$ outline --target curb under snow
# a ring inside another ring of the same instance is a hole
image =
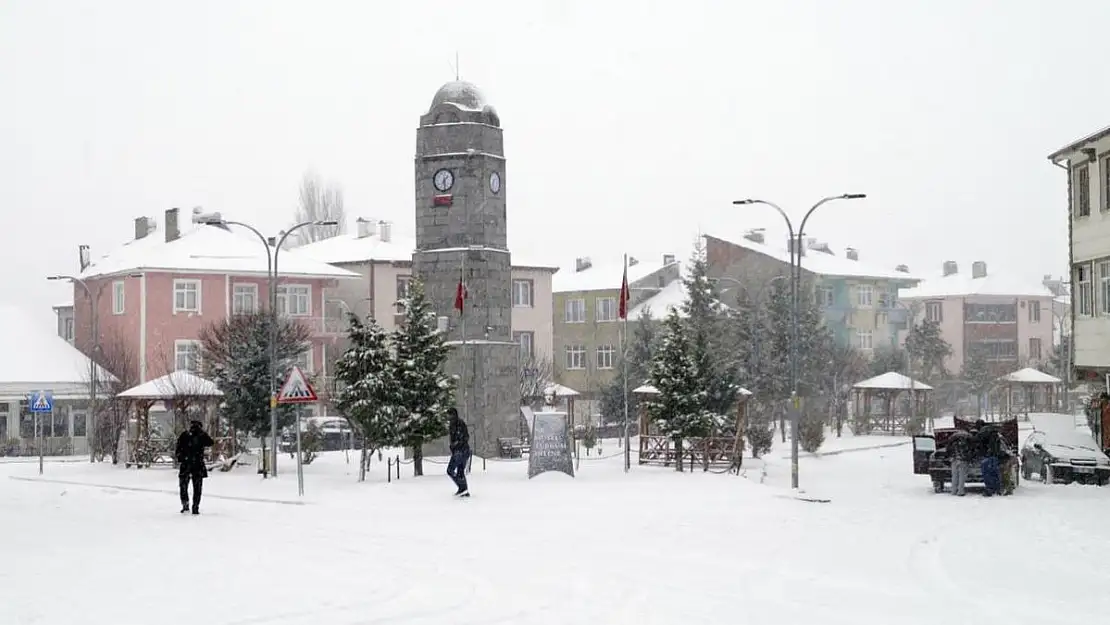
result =
[[[176,495],[180,493],[176,490],[102,484],[44,478],[9,476],[11,480],[81,486],[96,488],[104,488],[125,491],[159,493]],[[265,503],[300,506],[305,505],[305,501],[260,498],[212,494],[204,493],[205,498],[258,503]]]
[[[909,445],[912,441],[902,441],[897,442],[871,445],[823,452],[819,451],[814,453],[802,452],[798,455],[801,457],[820,457],[838,455],[848,453],[867,451],[887,448],[891,448]],[[788,460],[792,458],[789,456],[782,456],[781,459]]]

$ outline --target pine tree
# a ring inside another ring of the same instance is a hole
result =
[[[914,377],[918,377],[923,381],[931,383],[946,375],[945,360],[952,355],[952,348],[944,339],[938,322],[930,320],[925,320],[912,328],[908,334],[905,343],[905,349],[913,365]]]
[[[410,284],[408,295],[404,303],[406,314],[405,322],[394,331],[393,339],[396,361],[396,380],[399,397],[398,405],[401,410],[398,431],[400,444],[412,449],[414,464],[414,475],[422,476],[422,445],[447,435],[448,430],[446,411],[455,404],[455,380],[443,370],[450,349],[436,326],[436,315],[426,297],[422,283],[415,278]]]
[[[335,375],[340,384],[337,392],[336,406],[362,438],[362,448],[359,481],[364,481],[369,456],[376,450],[399,444],[398,427],[399,404],[398,386],[395,380],[398,368],[386,333],[374,319],[369,317],[364,324],[356,315],[350,315],[348,335],[349,346],[335,364]]]
[[[994,376],[991,371],[985,350],[977,347],[972,349],[966,354],[961,373],[961,378],[967,384],[969,391],[976,397],[977,416],[982,416],[983,412],[982,400],[984,394],[993,386]]]
[[[896,346],[883,346],[874,350],[870,365],[869,375],[872,377],[881,375],[892,371],[902,373],[907,370],[907,354],[905,350]]]
[[[224,394],[221,411],[235,429],[259,437],[265,452],[267,438],[271,430],[270,407],[270,385],[269,334],[274,318],[268,311],[248,314],[237,314],[213,322],[201,329],[199,336],[202,348],[202,371],[204,376],[215,382]],[[280,387],[297,357],[310,347],[310,331],[303,325],[291,319],[277,318],[276,368],[275,386]],[[278,427],[283,428],[292,424],[295,416],[295,406],[281,405],[277,409]]]
[[[661,341],[649,368],[651,384],[660,392],[647,401],[648,414],[662,433],[673,440],[677,454],[676,470],[682,471],[682,439],[708,435],[721,426],[721,415],[705,410],[709,399],[708,382],[699,376],[696,355],[687,332],[687,327],[676,311],[672,310],[664,322]]]
[[[695,363],[695,372],[704,385],[705,399],[701,410],[721,415],[730,414],[735,409],[739,387],[738,381],[740,360],[730,339],[727,308],[722,303],[714,281],[709,279],[707,262],[704,249],[699,239],[694,251],[687,274],[683,279],[686,295],[682,308],[687,339],[691,350],[690,354]]]

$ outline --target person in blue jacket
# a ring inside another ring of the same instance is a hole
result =
[[[470,497],[465,472],[471,456],[468,429],[465,423],[460,418],[457,410],[453,407],[448,409],[449,423],[449,439],[451,456],[447,468],[447,474],[455,483],[457,487],[456,497]]]

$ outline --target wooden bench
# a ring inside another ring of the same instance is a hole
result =
[[[498,439],[499,449],[501,458],[506,458],[513,459],[522,457],[524,452],[524,446],[520,438],[507,437]]]

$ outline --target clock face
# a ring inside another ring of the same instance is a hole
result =
[[[433,178],[434,186],[438,191],[445,192],[452,188],[454,180],[453,174],[450,170],[444,169],[440,169],[434,174]]]
[[[496,194],[500,191],[501,185],[501,181],[500,176],[498,172],[491,172],[489,179],[489,186],[491,191]]]

